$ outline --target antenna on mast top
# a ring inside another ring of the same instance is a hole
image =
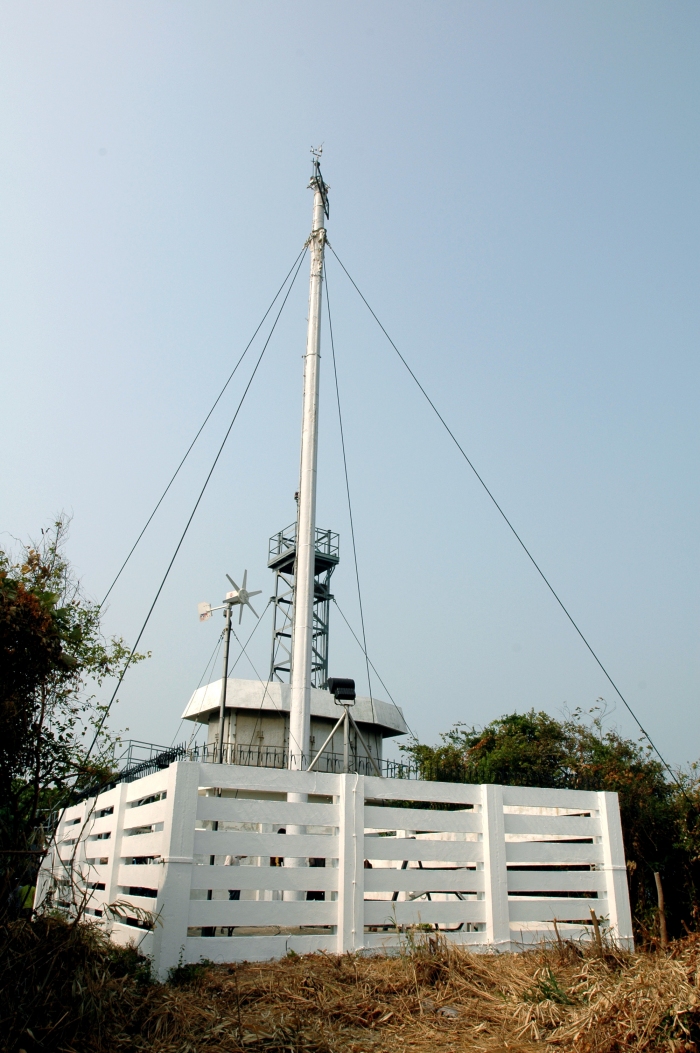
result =
[[[323,144],[317,147],[311,147],[310,151],[313,157],[313,170],[311,179],[309,184],[309,188],[320,191],[322,200],[325,217],[329,219],[329,205],[328,192],[330,188],[323,180],[320,167],[320,162],[323,150]]]

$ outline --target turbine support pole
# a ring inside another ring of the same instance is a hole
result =
[[[225,602],[224,607],[225,622],[224,637],[222,683],[220,696],[217,763],[223,763],[225,750],[224,744],[225,722],[230,643],[232,606],[231,602]]]
[[[298,497],[294,603],[293,607],[289,763],[289,769],[303,770],[310,761],[310,721],[314,595],[316,504],[321,307],[324,253],[326,237],[325,219],[328,214],[328,188],[323,181],[320,169],[320,151],[314,153],[314,166],[310,186],[314,191],[312,231],[309,239],[311,252],[308,326],[304,373],[299,492]]]

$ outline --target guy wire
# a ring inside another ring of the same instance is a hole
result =
[[[200,688],[206,676],[210,666],[213,666],[220,647],[223,641],[223,631],[222,631],[207,662],[194,693]],[[185,720],[181,719],[180,723],[170,745],[173,746],[182,726]]]
[[[99,605],[101,609],[128,563],[135,550],[188,457],[195,444],[242,362],[259,331],[282,291],[299,260],[306,253],[306,246],[304,246],[285,278],[250,339],[194,437],[147,520]]]
[[[558,604],[641,731],[676,784],[682,788],[681,783],[645,729],[569,611],[553,587],[490,489],[457,439],[453,432],[385,328],[332,246],[327,242],[328,248],[330,248],[342,269],[419,389],[450,438],[472,471]]]
[[[379,674],[375,666],[371,661],[359,638],[353,629],[341,608],[340,608],[336,598],[332,598],[347,627],[363,652],[366,658],[390,700],[399,713],[413,738],[417,740],[417,737],[409,725],[402,711],[394,699],[386,685]]]
[[[109,702],[104,709],[96,728],[94,736],[84,759],[84,764],[90,756],[102,730],[104,724],[131,663],[132,657],[143,635],[181,547],[183,543],[234,425],[283,311],[301,267],[305,253],[301,253],[293,278],[285,295],[270,332],[265,342],[233,416],[180,537],[157,591],[119,678]]]
[[[324,261],[323,271],[331,348],[340,434],[344,473],[355,571],[364,655],[365,655],[370,703],[372,707],[372,691],[369,660],[367,654],[366,634],[355,535],[346,453],[337,368],[329,295],[327,275]]]

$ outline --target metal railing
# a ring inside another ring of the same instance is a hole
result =
[[[135,740],[124,742],[122,751],[112,759],[114,770],[108,781],[85,789],[75,799],[85,799],[123,782],[131,782],[167,768],[176,761],[218,763],[218,747],[216,743],[190,745],[185,743],[167,747]],[[262,768],[285,769],[289,768],[289,753],[284,747],[277,747],[225,744],[223,763]],[[385,759],[376,762],[384,778],[423,780],[432,776],[421,766],[400,761]],[[325,773],[342,774],[344,761],[343,753],[323,752],[314,766],[315,770]],[[377,774],[369,757],[350,755],[350,769],[357,774],[371,776]],[[312,757],[294,757],[296,766],[305,771]]]
[[[223,763],[266,768],[285,769],[289,767],[289,755],[287,750],[282,747],[275,747],[225,744]],[[391,760],[376,761],[384,777],[414,779],[422,778],[417,766]],[[315,770],[328,773],[342,774],[344,761],[343,753],[323,752],[314,766]],[[190,748],[182,759],[214,763],[218,762],[218,745],[209,743]],[[376,775],[371,759],[365,756],[351,756],[350,764],[353,771],[362,775]],[[306,769],[312,758],[303,755],[294,758],[296,768]]]
[[[296,524],[295,522],[270,538],[268,560],[272,560],[288,551],[293,550],[296,546]],[[339,533],[330,530],[317,527],[315,537],[315,549],[318,554],[336,558],[339,556]]]

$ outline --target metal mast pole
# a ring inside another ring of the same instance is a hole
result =
[[[304,360],[304,380],[296,546],[294,606],[293,610],[289,769],[303,769],[310,761],[310,705],[313,629],[318,416],[322,276],[326,233],[324,222],[328,214],[327,188],[320,174],[320,151],[314,154],[314,168],[310,186],[314,191],[312,230],[310,237],[311,255],[308,323],[306,353]]]

